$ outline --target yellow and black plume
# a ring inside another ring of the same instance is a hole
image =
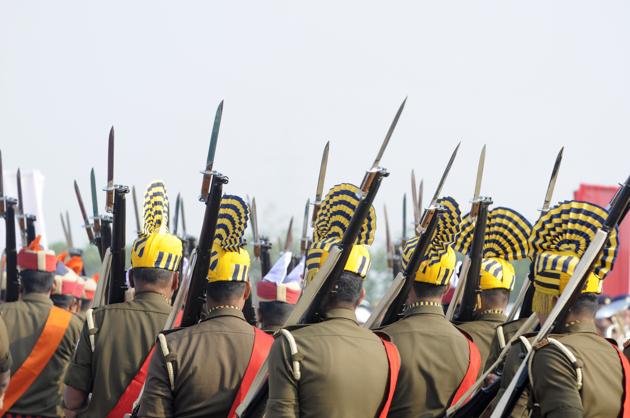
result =
[[[144,198],[143,210],[144,212],[144,221],[143,234],[150,234],[159,232],[162,233],[168,232],[168,208],[169,202],[165,187],[163,182],[159,180],[155,180],[149,184],[145,193]]]
[[[248,207],[246,203],[241,197],[234,195],[224,195],[221,200],[214,240],[224,251],[238,251],[243,243],[243,236],[247,225],[249,213]]]

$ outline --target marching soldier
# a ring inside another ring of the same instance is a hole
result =
[[[525,337],[512,346],[506,360],[505,371],[497,398],[501,396],[519,365],[524,351],[534,350],[529,366],[530,374],[530,388],[524,395],[516,409],[512,411],[512,416],[523,416],[533,412],[536,416],[551,417],[612,417],[626,415],[630,393],[624,389],[624,382],[630,381],[630,365],[614,344],[597,335],[594,318],[597,307],[597,295],[601,293],[603,280],[613,266],[618,244],[616,232],[612,232],[579,297],[571,306],[564,323],[557,329],[558,333],[543,340],[533,348]],[[534,225],[530,239],[533,262],[533,284],[535,288],[532,307],[542,323],[553,308],[594,235],[594,231],[602,225],[607,216],[605,210],[593,204],[575,201],[567,201],[553,208]]]
[[[287,269],[290,265],[292,256],[291,252],[284,252],[264,278],[256,284],[256,290],[259,302],[258,313],[258,317],[260,324],[260,328],[272,334],[282,328],[298,300],[301,293],[301,283],[304,266],[304,262],[300,262],[287,276]]]
[[[479,283],[479,296],[472,321],[459,324],[458,328],[466,332],[473,340],[480,352],[482,366],[486,364],[493,339],[496,335],[499,341],[507,341],[511,336],[504,335],[502,325],[507,319],[505,313],[515,278],[515,271],[511,262],[526,258],[529,252],[528,241],[531,231],[531,224],[520,214],[512,209],[498,207],[489,212],[485,232]],[[462,253],[467,253],[472,242],[474,227],[469,215],[464,218],[461,232],[453,249]]]
[[[291,327],[280,331],[281,335],[275,341],[269,356],[269,397],[266,409],[266,417],[339,417],[350,418],[383,417],[387,415],[396,380],[399,359],[394,347],[391,352],[377,335],[359,326],[354,312],[365,293],[362,285],[370,266],[370,257],[367,246],[372,243],[375,231],[375,213],[372,207],[358,239],[351,251],[343,272],[338,278],[333,278],[332,289],[324,298],[323,306],[319,307],[322,317],[319,323]],[[315,239],[306,256],[307,278],[311,279],[326,259],[333,246],[339,242],[358,204],[359,188],[350,184],[342,184],[331,189],[323,202],[315,224]]]
[[[28,246],[20,251],[17,258],[21,282],[22,300],[0,305],[0,312],[7,327],[12,362],[11,369],[11,379],[4,400],[4,404],[0,411],[0,415],[24,416],[56,417],[60,415],[61,395],[59,388],[80,333],[81,322],[78,318],[67,311],[54,306],[50,296],[53,286],[55,269],[57,260],[53,252],[44,250],[39,244],[40,237],[36,237]]]
[[[171,297],[178,284],[178,267],[182,254],[182,245],[179,239],[168,232],[167,210],[168,198],[162,181],[155,181],[147,188],[144,205],[144,231],[134,242],[131,253],[132,270],[130,276],[135,288],[135,297],[131,301],[110,305],[88,312],[79,343],[65,380],[67,386],[64,396],[66,417],[82,416],[89,417],[119,417],[131,411],[133,403],[137,398],[145,376],[151,349],[169,314]]]
[[[61,261],[57,261],[54,279],[54,283],[51,298],[55,306],[69,311],[73,313],[78,313],[80,306],[80,298],[83,292],[84,282],[74,271],[70,269]]]
[[[247,204],[238,196],[224,195],[221,202],[212,249],[206,287],[207,305],[207,314],[203,320],[195,325],[159,334],[156,352],[151,361],[144,391],[140,403],[138,417],[198,416],[222,418],[234,416],[234,411],[248,390],[251,380],[266,357],[273,340],[271,336],[248,324],[242,311],[244,305],[250,294],[249,277],[250,258],[243,246],[242,238],[246,227],[248,214]]]
[[[446,210],[441,216],[426,256],[418,268],[413,289],[410,293],[404,317],[383,329],[400,351],[401,361],[400,373],[389,417],[432,417],[443,416],[447,408],[459,399],[477,377],[480,367],[479,351],[473,342],[445,318],[441,300],[448,290],[450,281],[456,262],[456,254],[451,246],[461,225],[461,214],[458,204],[451,198],[443,198],[438,201]],[[414,237],[406,243],[403,253],[403,269],[406,268],[418,238]]]

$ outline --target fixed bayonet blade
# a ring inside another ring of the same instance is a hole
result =
[[[327,167],[329,151],[329,141],[327,141],[323,151],[321,160],[315,197],[314,206],[313,212],[311,221],[313,227],[314,225],[322,199]]]
[[[134,214],[136,226],[136,230],[139,235],[142,232],[140,220],[139,211],[136,192],[135,186],[132,186],[132,197],[134,209]]]
[[[18,197],[17,218],[20,231],[22,245],[24,248],[27,244],[26,219],[25,219],[23,201],[22,187],[21,178],[21,170],[18,168],[16,176],[17,181]]]
[[[484,167],[485,163],[486,145],[484,144],[479,158],[477,174],[475,185],[473,200],[474,201],[478,200],[480,195],[480,191],[482,182]]]
[[[387,208],[385,204],[384,207],[385,226],[386,232],[386,244],[387,264],[388,268],[393,268],[393,261],[394,251],[392,243],[388,215]]]
[[[418,225],[420,221],[420,216],[418,202],[418,197],[416,183],[416,179],[414,170],[412,170],[411,173],[411,178],[412,200],[414,218],[414,221],[415,225]]]
[[[90,174],[91,189],[92,207],[92,213],[93,217],[99,217],[98,202],[97,195],[96,182],[94,168],[92,168]]]
[[[78,202],[81,214],[89,241],[92,242],[94,241],[94,237],[86,210],[84,204],[84,203],[77,183],[75,179],[74,184],[75,194]]]
[[[67,247],[71,249],[70,242],[68,235],[68,232],[64,218],[63,214],[61,211],[59,214],[63,232]]]
[[[288,251],[292,248],[293,242],[293,237],[292,233],[293,223],[294,218],[292,216],[289,223],[289,226],[287,232],[284,247],[284,252]]]
[[[461,141],[456,147],[451,156],[443,174],[433,197],[430,203],[430,206],[434,206],[436,204],[444,184],[446,179],[447,178],[460,146]]]
[[[401,114],[403,110],[406,103],[407,98],[405,98],[399,107],[398,111],[397,111],[393,120],[391,123],[384,140],[380,148],[372,166],[373,169],[379,167],[381,160],[388,145],[392,135],[395,129]]]
[[[221,122],[223,109],[223,99],[218,106],[215,115],[208,152],[202,184],[200,200],[205,202],[209,191],[211,174],[213,167],[216,149]]]
[[[108,143],[107,170],[107,176],[106,199],[106,212],[112,213],[113,209],[114,191],[114,127],[112,126],[110,130]]]
[[[255,245],[259,245],[259,235],[257,217],[257,212],[255,196],[252,200],[250,207],[250,218],[252,229],[252,235],[254,242]]]
[[[545,197],[544,204],[543,203],[542,214],[546,213],[549,209],[551,202],[558,174],[559,174],[559,170],[562,160],[564,147],[562,147],[558,154],[554,164],[553,170],[550,179]]]
[[[181,216],[182,232],[184,237],[188,236],[187,235],[187,231],[186,226],[184,204],[183,198],[180,197],[180,208]]]
[[[303,256],[307,250],[308,244],[308,225],[309,219],[310,199],[307,199],[305,207],[303,220],[301,240],[300,241],[300,245],[301,255]]]
[[[402,240],[405,241],[406,239],[406,219],[407,215],[406,211],[407,207],[406,197],[406,193],[404,194],[403,194],[402,215]]]
[[[73,242],[73,238],[72,233],[70,221],[69,212],[66,210],[65,214],[66,218],[66,225],[68,237],[68,247],[70,248],[74,248]]]
[[[421,219],[423,212],[423,179],[421,179],[418,191],[418,203],[419,219]]]
[[[178,193],[176,199],[175,211],[174,218],[174,224],[173,231],[174,235],[177,235],[178,229],[179,218],[180,206],[180,193]]]

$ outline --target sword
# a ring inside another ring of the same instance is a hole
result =
[[[23,199],[21,179],[21,170],[18,168],[16,176],[17,178],[18,200],[17,217],[20,230],[21,240],[23,248],[27,245],[26,222],[24,212]]]
[[[137,198],[135,186],[132,186],[132,196],[134,212],[137,233],[139,236],[142,232],[140,221],[138,205],[137,200]]]
[[[308,240],[308,229],[309,213],[310,199],[307,199],[304,211],[304,215],[302,229],[302,234],[301,238],[300,243],[301,256],[304,256],[308,248],[309,243]]]
[[[318,212],[321,205],[324,185],[327,168],[329,149],[330,142],[328,141],[325,146],[323,151],[318,178],[318,181],[316,191],[315,200],[313,204],[314,206],[312,217],[311,224],[314,228]]]
[[[223,108],[223,99],[219,105],[215,114],[215,116],[207,158],[205,171],[203,171],[203,178],[200,199],[200,201],[205,201],[207,200],[211,179],[213,166],[216,149],[222,116]]]
[[[82,197],[77,183],[75,179],[74,184],[75,193],[79,206],[80,210],[88,238],[89,242],[92,243],[94,242],[94,236],[91,225],[90,225],[88,217],[82,198]]]
[[[107,165],[108,169],[107,174],[107,186],[105,190],[106,192],[106,212],[112,213],[113,209],[114,195],[114,179],[113,181],[114,173],[114,127],[112,126],[110,130],[108,144],[108,156]]]
[[[399,107],[383,141],[371,168],[366,173],[360,187],[364,194],[369,190],[371,184],[380,165],[382,157],[388,145],[392,135],[397,125],[398,121],[406,103],[407,98],[405,98]]]
[[[66,209],[66,214],[65,212],[66,218],[66,223],[68,238],[68,245],[69,249],[71,248],[75,248],[73,244],[73,240],[71,227],[69,215],[69,213]]]
[[[390,229],[387,208],[384,204],[384,213],[386,233],[386,244],[387,264],[388,268],[393,268],[394,249],[392,243]]]
[[[293,228],[293,217],[291,217],[288,228],[286,238],[284,245],[284,252],[289,251],[289,250],[293,245],[292,226]]]
[[[179,219],[180,205],[180,193],[178,193],[176,199],[175,208],[174,221],[174,225],[173,232],[177,237]]]

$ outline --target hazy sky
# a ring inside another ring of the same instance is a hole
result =
[[[555,198],[570,198],[580,182],[614,184],[629,175],[630,69],[630,3],[626,1],[328,1],[306,2],[284,1],[0,1],[0,144],[6,168],[40,169],[46,176],[45,202],[49,241],[62,238],[57,212],[70,209],[75,237],[85,238],[71,184],[77,178],[87,198],[90,166],[95,168],[100,186],[105,182],[107,132],[112,123],[116,130],[116,182],[142,189],[152,178],[164,179],[173,199],[179,190],[185,198],[189,232],[198,233],[204,206],[196,202],[215,109],[221,98],[226,100],[215,168],[231,178],[225,192],[257,196],[261,229],[279,233],[293,214],[299,227],[305,199],[313,196],[321,151],[326,140],[332,141],[327,187],[342,181],[358,183],[371,162],[401,100],[410,97],[382,163],[392,174],[385,180],[377,202],[378,215],[387,203],[396,236],[400,231],[401,194],[408,191],[411,168],[424,180],[427,201],[454,146],[461,140],[462,148],[443,192],[455,196],[468,211],[479,152],[484,142],[488,147],[482,194],[493,196],[496,205],[512,206],[533,220],[540,208],[555,155],[561,146],[566,146]],[[129,205],[129,239],[134,229]]]

